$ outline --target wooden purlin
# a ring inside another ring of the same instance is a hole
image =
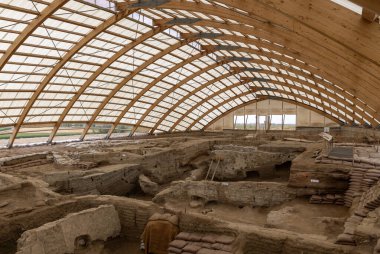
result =
[[[125,17],[138,10],[127,11],[122,13],[118,13],[118,14],[106,20],[103,24],[92,31],[87,35],[64,56],[63,60],[58,63],[51,71],[41,84],[41,89],[38,90],[42,91],[48,85],[51,80],[58,72],[70,59],[93,39],[98,35]],[[61,115],[48,138],[48,143],[51,143],[55,135],[62,123],[65,117],[74,103],[70,102]]]
[[[249,1],[243,0],[222,0],[218,1],[235,7],[242,3],[246,3],[247,11],[257,11],[270,21],[274,21],[260,24],[253,19],[238,12],[217,6],[208,6],[199,2],[178,1],[174,0],[156,7],[166,9],[196,11],[202,10],[203,14],[218,15],[224,19],[233,19],[246,24],[253,24],[255,30],[263,33],[272,34],[272,38],[279,38],[280,42],[268,37],[269,41],[282,44],[287,49],[293,48],[297,50],[293,52],[296,56],[302,52],[305,56],[296,58],[320,68],[314,72],[321,76],[329,79],[354,95],[353,99],[354,103],[351,107],[359,106],[370,109],[362,100],[374,106],[375,111],[365,110],[378,117],[380,107],[376,99],[379,96],[375,93],[378,81],[379,65],[376,59],[379,54],[377,48],[371,55],[368,49],[377,41],[378,35],[364,37],[366,47],[358,48],[344,41],[340,42],[332,36],[336,34],[342,38],[348,34],[347,30],[342,31],[339,35],[336,31],[332,31],[331,35],[324,30],[329,28],[320,28],[314,20],[301,21],[296,14],[291,17],[292,10],[291,6],[298,6],[302,9],[302,1],[296,0],[290,3],[283,3],[279,0],[272,1],[272,7],[267,0],[260,1],[256,0]],[[31,98],[19,118],[7,146],[11,147],[18,132],[38,96],[49,81],[61,68],[56,67],[41,84],[42,85]],[[80,95],[76,94],[74,99],[61,115],[49,139],[51,141],[71,108]],[[13,55],[17,48],[12,50],[13,45],[22,45],[25,40],[33,31],[28,34],[28,30],[34,21],[18,36],[7,53]],[[34,23],[36,29],[43,21],[43,15],[51,16],[54,12],[53,4],[63,4],[64,0],[56,0],[45,9],[35,21],[40,20],[40,24]],[[283,31],[274,24],[293,24],[293,28],[288,31]],[[0,71],[9,58],[4,61],[5,54],[0,60]],[[366,27],[368,34],[372,35],[377,28]],[[321,3],[329,9],[334,4],[328,3]],[[307,13],[316,13],[314,6]],[[84,47],[86,43],[81,46],[80,42],[73,48]],[[310,53],[298,49],[309,48]],[[373,1],[358,1],[357,2],[373,3]],[[261,42],[263,46],[269,47],[266,42]],[[84,94],[85,88],[81,89],[81,94]],[[279,6],[285,6],[283,12]],[[52,13],[45,15],[44,11]],[[233,25],[226,22],[226,26]],[[317,0],[319,4],[323,0]],[[125,114],[129,110],[121,112]],[[356,69],[355,73],[350,70]],[[228,36],[224,35],[226,41]],[[362,23],[358,27],[363,27]],[[358,43],[353,40],[353,44]],[[361,100],[356,100],[358,96]],[[200,23],[209,21],[200,21]],[[24,37],[23,41],[20,36]]]
[[[26,27],[13,42],[12,44],[7,50],[0,60],[0,71],[2,70],[8,61],[12,56],[28,37],[56,11],[69,1],[67,0],[55,0],[40,13],[36,11],[30,10],[30,12],[32,12],[39,17],[29,23]],[[9,8],[11,7],[7,5],[3,7],[5,8]]]
[[[148,92],[152,87],[158,83],[164,78],[180,68],[193,61],[203,56],[207,55],[208,52],[204,51],[182,62],[167,70],[167,71],[163,73],[147,86],[137,95],[133,98],[133,100],[129,103],[128,104],[119,115],[109,131],[106,137],[108,139],[112,134],[114,130],[120,122],[124,116],[142,96],[144,96],[146,92]]]
[[[81,136],[80,140],[83,140],[88,131],[89,130],[99,114],[107,104],[112,98],[128,81],[132,80],[134,76],[138,74],[148,66],[156,61],[162,57],[177,49],[181,47],[187,43],[186,41],[179,41],[178,43],[174,44],[160,52],[160,53],[154,56],[145,62],[129,75],[120,82],[108,95],[103,101],[98,108],[93,114]]]
[[[216,106],[215,106],[200,116],[199,116],[197,120],[192,123],[191,123],[189,127],[187,127],[186,131],[190,131],[192,127],[196,124],[203,118],[214,110],[218,108],[231,101],[246,95],[251,94],[251,93],[252,92],[248,91],[246,92],[230,98],[229,99],[224,101]],[[281,94],[288,94],[293,96],[297,98],[300,97],[303,99],[308,100],[307,96],[306,98],[302,96],[297,95],[297,96],[290,93],[288,93],[284,91],[282,91]],[[337,114],[342,116],[342,119],[344,119],[349,123],[352,121],[350,120],[340,113],[338,111]],[[336,119],[330,115],[330,117],[329,118],[333,120],[333,118],[335,122],[340,122],[338,121],[340,120]],[[320,114],[326,114],[326,113],[314,108],[315,111],[316,109],[319,113]],[[303,106],[307,108],[308,105],[302,104]],[[319,104],[313,101],[313,103],[318,105]],[[236,108],[237,107],[233,108],[236,109]]]
[[[302,107],[303,107],[316,113],[326,117],[340,125],[343,124],[340,120],[338,120],[325,112],[322,111],[313,107],[300,103],[299,102],[283,98],[271,98],[271,100],[276,100],[285,102]],[[210,126],[216,122],[234,111],[249,105],[253,103],[255,103],[269,99],[267,95],[257,99],[253,101],[249,101],[242,104],[225,112],[217,117],[211,121],[206,125],[202,129],[205,130],[210,127]]]
[[[212,98],[235,87],[237,87],[243,84],[247,84],[251,81],[247,80],[246,81],[242,81],[233,85],[220,90],[205,99],[202,100],[197,103],[192,107],[185,112],[176,122],[171,128],[169,131],[170,132],[174,131],[175,127],[191,112],[202,105],[202,104],[206,103]],[[342,115],[338,110],[335,110],[331,108],[329,108],[322,103],[317,102],[308,98],[309,97],[301,96],[302,98],[303,99],[320,106],[324,109],[327,110],[335,111]],[[351,116],[351,117],[359,122],[364,123],[361,119],[356,117],[350,112],[339,106],[339,104],[335,104],[334,106],[341,110],[347,115]],[[298,95],[281,90],[276,90],[276,92],[284,94],[291,95],[295,97],[300,97],[300,95]],[[289,88],[293,87],[290,85],[285,83],[272,81],[271,83],[275,83]],[[299,90],[307,94],[311,94],[312,96],[316,96],[313,93],[303,88],[299,88]],[[341,117],[344,118],[349,122],[352,121],[345,117]],[[176,108],[172,107],[169,112],[171,112]],[[192,95],[188,95],[187,98],[188,98]],[[251,90],[250,93],[254,93]],[[151,134],[154,130],[152,129]],[[194,93],[196,92],[198,91],[194,91]],[[204,88],[203,86],[202,89]]]
[[[365,123],[363,121],[351,112],[344,108],[340,106],[337,102],[341,102],[343,105],[343,102],[340,97],[333,94],[318,87],[310,86],[311,87],[319,92],[324,92],[330,96],[334,96],[334,99],[336,99],[336,102],[328,100],[329,104],[334,106],[338,108],[348,115],[352,117],[361,123]],[[175,110],[177,106],[184,102],[189,98],[209,85],[202,85],[185,96],[174,105],[166,112],[163,118],[158,121],[151,131],[152,134],[158,126],[158,124],[162,122],[168,115]],[[320,95],[301,87],[295,87],[292,85],[287,83],[271,80],[270,83],[275,84],[286,87],[290,89],[296,89],[301,92],[310,93],[313,97],[317,97]],[[299,79],[286,75],[282,74],[278,74],[270,71],[263,70],[258,73],[272,74],[282,78],[287,79],[303,84],[307,85],[304,80]],[[171,128],[170,131],[173,131],[176,126],[186,117],[186,115],[196,108],[203,104],[197,104],[185,113],[177,121]],[[247,84],[251,81],[249,79],[241,83]],[[206,99],[202,99],[200,102],[204,103],[208,101]],[[235,72],[237,72],[239,68],[236,68]],[[282,92],[279,89],[278,92]],[[328,107],[323,107],[326,108]]]
[[[166,8],[183,9],[190,10],[190,11],[195,9],[196,8],[194,7],[199,8],[199,3],[195,4],[190,4],[187,2],[179,5],[178,2],[173,3],[175,4],[171,3],[162,5],[160,8]],[[228,18],[229,17],[236,18],[237,20],[241,19],[239,20],[245,19],[246,21],[246,18],[242,18],[241,15],[237,15],[237,14],[232,12],[229,10],[221,10],[219,7],[218,11],[224,12],[224,16],[225,15],[227,14]],[[205,11],[208,7],[208,13],[211,13],[216,10],[213,8],[215,10],[210,10],[210,7],[206,6],[205,5],[205,9],[203,8],[202,7],[202,11]],[[230,16],[228,16],[228,15],[232,15]],[[284,35],[284,34],[285,33],[281,34]],[[286,36],[289,37],[289,36],[290,35]],[[286,37],[285,39],[287,39]],[[240,18],[237,18],[238,17]]]
[[[51,17],[52,14],[58,10],[65,4],[69,1],[67,0],[56,0],[53,2],[40,13],[38,17],[27,26],[7,50],[0,60],[0,72],[4,67],[8,61],[17,50],[32,33],[44,23],[47,19]],[[15,125],[11,135],[10,136],[7,146],[9,148],[11,148],[17,135],[20,128],[25,118],[31,107],[34,103],[36,99],[32,97],[29,101],[28,105],[25,108],[22,114],[19,119]]]
[[[97,69],[81,87],[76,93],[70,101],[64,110],[59,119],[56,126],[50,136],[49,139],[50,143],[52,141],[55,135],[71,108],[85,91],[99,75],[114,62],[123,55],[127,52],[151,37],[163,31],[167,27],[160,27],[152,30],[141,36],[131,43],[122,48],[122,49],[113,55],[113,56]],[[137,74],[137,72],[134,72],[133,76]]]

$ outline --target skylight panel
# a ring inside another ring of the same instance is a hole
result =
[[[362,11],[363,8],[360,6],[347,0],[331,0],[331,1],[348,9],[352,11],[361,15]]]

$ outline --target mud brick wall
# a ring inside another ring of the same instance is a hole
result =
[[[20,237],[22,232],[26,230],[35,228],[40,226],[46,223],[54,221],[59,219],[65,216],[70,213],[79,212],[79,211],[94,207],[91,203],[87,202],[68,201],[64,201],[59,203],[48,206],[38,208],[29,213],[21,214],[12,218],[12,224],[8,220],[0,221],[0,242],[5,243],[9,241],[16,241]],[[1,247],[0,252],[1,254]]]
[[[232,182],[226,183],[222,182],[200,181],[178,181],[169,188],[161,192],[154,197],[154,202],[161,203],[165,200],[175,199],[179,198],[184,199],[201,199],[206,202],[212,201],[216,201],[220,203],[230,204],[238,206],[271,206],[280,204],[286,201],[292,200],[299,196],[306,196],[314,194],[316,193],[307,189],[288,188],[286,183],[266,182]]]
[[[49,157],[50,153],[48,152],[43,152],[41,153],[36,153],[24,155],[18,155],[10,157],[1,158],[0,161],[0,172],[6,172],[14,169],[18,169],[25,168],[47,164],[52,162]]]
[[[289,183],[288,181],[290,187],[301,188],[308,188],[320,191],[322,193],[323,192],[337,194],[343,193],[347,190],[349,183],[349,173],[352,167],[347,166],[328,164],[315,163],[315,159],[311,157],[313,157],[314,149],[309,149],[304,152],[297,157],[292,161],[292,165],[290,170]]]
[[[226,224],[216,220],[214,220],[210,217],[203,216],[199,216],[191,213],[181,213],[179,216],[179,226],[181,232],[190,232],[213,233],[217,233],[225,235],[234,235],[234,236],[238,235],[238,230],[227,227]]]
[[[121,235],[126,237],[129,240],[139,240],[141,235],[143,232],[148,220],[154,213],[159,212],[163,213],[163,210],[156,205],[151,202],[147,201],[142,201],[123,197],[109,196],[102,196],[98,198],[94,199],[93,196],[89,196],[82,198],[88,202],[89,202],[96,206],[103,204],[110,204],[114,205],[119,215],[121,226]]]
[[[49,152],[44,152],[42,153],[38,153],[23,155],[18,155],[10,157],[7,157],[0,159],[0,167],[16,165],[17,164],[25,163],[31,161],[37,160],[41,160],[46,159],[49,154]]]
[[[285,235],[267,234],[264,231],[260,234],[254,233],[250,233],[246,235],[246,243],[244,247],[244,251],[242,251],[246,254],[283,254],[283,251],[282,251],[286,237]]]
[[[138,165],[124,164],[126,165],[114,165],[87,171],[86,171],[89,175],[74,177],[56,184],[61,187],[64,191],[75,193],[89,193],[95,191],[105,195],[109,194],[116,195],[124,195],[134,188],[137,182],[138,177],[140,173],[140,169]]]
[[[186,168],[180,168],[186,166],[190,166],[191,161],[196,158],[209,152],[214,141],[194,140],[196,141],[183,143],[178,145],[178,147],[171,148],[158,152],[150,154],[145,155],[141,163],[141,166],[144,174],[149,177],[153,181],[162,184],[167,183],[181,176]]]
[[[259,172],[260,176],[272,176],[274,171],[274,165],[279,165],[287,161],[290,161],[294,159],[296,155],[295,153],[276,153],[261,151],[259,151],[254,147],[226,146],[218,146],[218,148],[223,150],[214,150],[213,152],[215,160],[221,159],[218,165],[218,167],[215,173],[215,179],[226,180],[232,179],[233,180],[246,178],[246,172],[254,170]],[[215,169],[217,165],[213,165],[213,169]],[[273,167],[271,170],[268,166]]]
[[[242,224],[237,224],[231,223],[208,216],[191,213],[182,213],[179,218],[180,228],[181,231],[191,232],[210,233],[224,234],[237,236],[240,241],[242,241],[243,251],[244,254],[325,254],[332,253],[336,254],[351,253],[355,253],[352,249],[352,247],[337,245],[327,241],[310,238],[306,235],[291,232],[284,230],[264,228],[257,226],[246,226]]]

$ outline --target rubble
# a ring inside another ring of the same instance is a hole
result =
[[[139,184],[144,193],[148,194],[153,196],[159,192],[159,185],[156,183],[150,180],[149,178],[142,174],[142,175],[139,176]]]

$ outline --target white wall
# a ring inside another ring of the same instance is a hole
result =
[[[331,127],[335,126],[339,126],[338,124],[326,117],[308,109],[290,103],[284,102],[277,100],[265,100],[257,103],[253,103],[232,112],[226,116],[220,119],[209,127],[207,130],[213,130],[234,129],[234,115],[240,116],[245,115],[261,115],[265,116],[274,115],[296,115],[296,127],[322,127],[327,126]]]

